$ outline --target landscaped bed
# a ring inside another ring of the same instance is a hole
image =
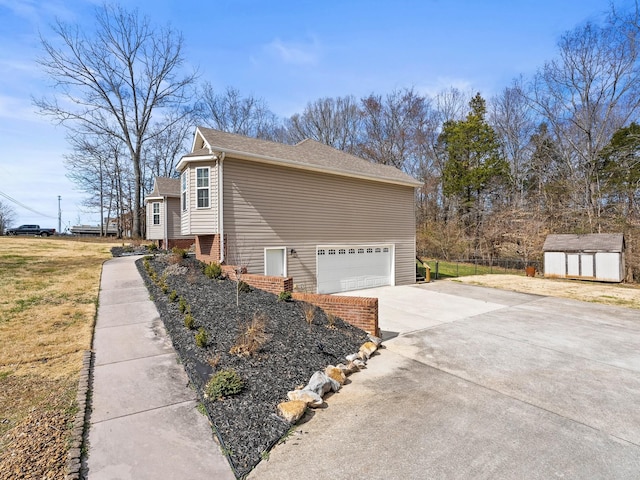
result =
[[[137,261],[138,268],[149,289],[179,357],[212,422],[224,452],[238,477],[244,477],[292,426],[277,415],[276,405],[287,400],[287,392],[306,384],[314,372],[345,361],[345,356],[356,352],[367,339],[365,332],[339,319],[326,316],[320,309],[315,309],[311,318],[309,305],[301,302],[283,301],[276,295],[256,289],[238,293],[236,281],[211,279],[204,275],[202,262],[170,253]],[[205,397],[205,385],[214,373],[233,369],[245,385],[240,393],[217,400]],[[196,346],[196,336],[201,327],[206,333],[206,347]],[[194,321],[193,329],[185,327],[185,317],[190,313]]]

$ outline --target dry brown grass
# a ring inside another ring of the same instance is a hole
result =
[[[640,286],[634,285],[600,283],[596,282],[549,279],[538,277],[533,278],[519,275],[495,275],[480,275],[460,277],[448,280],[520,292],[565,298],[596,303],[640,309]]]
[[[73,406],[53,400],[62,398],[73,399],[82,362],[83,351],[90,348],[92,329],[95,317],[102,263],[110,257],[110,248],[121,243],[100,241],[94,242],[59,239],[0,237],[0,355],[0,458],[10,447],[11,430],[36,411],[53,409],[60,415],[68,415]]]
[[[308,323],[309,327],[311,327],[316,311],[316,307],[310,303],[302,302],[301,301],[300,305],[302,312],[306,322]]]
[[[234,345],[230,350],[230,354],[241,356],[251,356],[259,352],[268,339],[266,328],[268,321],[268,317],[263,313],[256,313],[251,321],[243,328]]]

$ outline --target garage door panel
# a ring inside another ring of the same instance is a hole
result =
[[[391,245],[358,245],[354,246],[317,246],[317,261],[318,293],[332,293],[387,285],[391,284],[392,261],[393,249]]]

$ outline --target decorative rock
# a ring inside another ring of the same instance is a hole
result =
[[[377,350],[377,347],[375,343],[371,342],[365,342],[360,348],[359,353],[361,353],[365,355],[366,359],[369,359],[372,354]]]
[[[288,392],[287,396],[290,401],[302,401],[306,403],[308,407],[316,408],[322,406],[324,402],[321,396],[314,392],[310,390],[305,389],[301,389]]]
[[[302,416],[305,413],[307,405],[304,401],[298,400],[291,401],[283,402],[277,405],[278,412],[285,420],[292,424],[297,422]]]
[[[350,362],[346,365],[345,365],[341,363],[335,366],[338,368],[347,376],[354,372],[358,370],[358,368],[351,362]]]
[[[369,340],[369,341],[373,343],[379,348],[382,343],[382,338],[380,338],[371,334],[368,334],[367,337]]]
[[[316,393],[322,397],[323,396],[330,391],[337,392],[340,388],[340,384],[336,381],[329,377],[323,372],[317,370],[312,376],[306,388]]]
[[[345,357],[347,361],[351,362],[359,358],[358,352],[353,354],[348,355]]]
[[[357,359],[353,361],[353,363],[357,368],[361,369],[366,367],[366,363],[364,361]]]
[[[346,376],[344,372],[339,368],[330,365],[325,368],[325,374],[330,378],[336,381],[342,386],[346,381]]]
[[[350,361],[346,366],[347,371],[345,372],[347,375],[359,371],[360,367],[357,366],[354,362],[355,361]]]

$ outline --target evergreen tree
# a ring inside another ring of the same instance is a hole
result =
[[[445,122],[439,141],[443,145],[446,157],[443,173],[443,192],[447,196],[456,198],[468,227],[473,216],[469,214],[475,211],[475,221],[479,222],[485,207],[490,206],[490,197],[508,178],[509,167],[501,152],[500,146],[495,132],[485,119],[486,109],[485,101],[478,92],[469,103],[470,111],[464,120]]]

